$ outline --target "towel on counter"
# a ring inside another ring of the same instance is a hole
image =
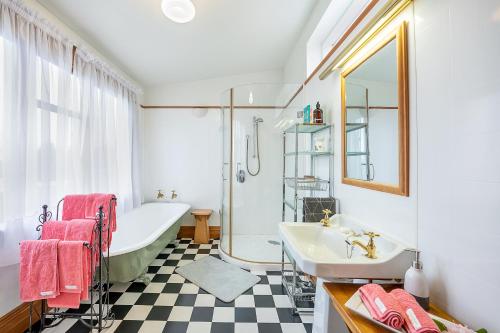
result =
[[[58,245],[58,265],[59,287],[60,295],[54,298],[48,299],[48,306],[54,308],[58,307],[69,308],[79,308],[83,288],[87,286],[85,282],[83,267],[83,257],[84,241],[60,241]]]
[[[19,273],[20,293],[20,299],[24,302],[28,302],[43,299],[48,299],[53,298],[59,295],[58,276],[58,255],[57,251],[59,240],[54,239],[48,240],[31,240],[21,241],[20,246],[20,269]]]
[[[373,318],[387,325],[396,329],[401,329],[405,322],[405,318],[403,310],[396,299],[392,295],[388,293],[378,284],[368,284],[359,288],[361,299]]]
[[[399,303],[405,315],[405,319],[404,328],[410,333],[438,333],[441,331],[439,329],[427,312],[420,306],[412,295],[402,289],[393,289],[390,293]]]
[[[42,226],[41,239],[43,240],[52,239],[56,239],[63,240],[65,236],[66,232],[66,228],[68,223],[67,221],[47,221],[49,222],[45,222]]]

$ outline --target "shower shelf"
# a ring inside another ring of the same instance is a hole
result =
[[[292,187],[290,188],[295,188],[298,190],[322,191],[324,191],[328,190],[329,185],[329,181],[325,180],[315,179],[316,180],[303,179],[289,178],[285,178],[287,186]]]
[[[319,151],[301,151],[296,153],[294,152],[289,152],[284,154],[284,156],[294,156],[298,155],[313,156],[327,156],[332,155],[334,154],[328,151],[323,152]]]
[[[331,127],[331,125],[323,124],[296,124],[284,130],[287,133],[296,133],[294,132],[301,133],[315,133],[325,129],[327,129]]]

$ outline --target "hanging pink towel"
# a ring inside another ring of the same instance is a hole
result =
[[[112,232],[116,231],[116,200],[111,200],[116,197],[112,194],[108,194],[94,193],[95,194],[73,195],[69,195],[65,196],[64,201],[62,215],[62,220],[85,219],[91,219],[95,220],[100,206],[102,206],[104,214],[103,225],[103,250],[107,250],[111,244],[112,236]]]
[[[405,315],[405,319],[404,328],[410,333],[439,333],[440,331],[437,326],[426,311],[420,306],[412,295],[402,289],[393,289],[390,293],[398,302],[402,308]]]
[[[82,219],[86,218],[86,209],[87,195],[83,194],[77,195],[67,195],[64,197],[62,213],[62,220],[67,220],[67,221],[75,219]],[[91,216],[91,217],[95,217],[95,213]]]
[[[109,221],[109,227],[112,232],[116,231],[116,212],[115,214],[116,206],[116,200],[112,200],[115,196],[112,194],[93,193],[87,196],[86,209],[86,217],[91,216],[95,216],[98,211],[101,205],[105,214],[105,223],[106,227]]]
[[[82,261],[84,242],[82,241],[60,241],[58,245],[58,264],[59,286],[60,295],[54,298],[48,300],[48,307],[79,308],[84,278],[83,273],[83,265]]]
[[[50,240],[34,240],[22,241],[20,244],[20,269],[19,273],[20,293],[20,297],[21,301],[26,302],[42,299],[48,299],[53,298],[59,295],[58,276],[57,247],[59,240],[52,239]]]
[[[42,240],[53,239],[57,239],[62,240],[64,239],[68,222],[66,221],[49,221],[44,223],[42,227],[41,238]]]
[[[97,223],[93,220],[83,219],[76,219],[68,223],[64,240],[69,241],[84,241],[90,244],[91,246],[94,245],[96,233],[94,233],[94,229]],[[88,284],[91,282],[92,276],[96,263],[95,257],[91,262],[91,253],[88,251],[84,251],[85,256],[84,257],[86,270],[83,274]],[[93,264],[91,267],[91,263]]]
[[[405,321],[404,315],[401,307],[394,297],[388,293],[378,284],[368,284],[359,288],[361,299],[373,318],[387,325],[396,329],[402,328]]]

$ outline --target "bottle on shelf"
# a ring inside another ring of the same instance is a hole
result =
[[[319,100],[316,104],[316,108],[313,112],[312,123],[317,124],[323,124],[323,111],[320,107],[320,105]]]

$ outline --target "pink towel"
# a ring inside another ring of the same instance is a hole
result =
[[[60,241],[58,245],[58,263],[59,287],[60,295],[54,298],[48,300],[48,307],[79,308],[80,300],[84,285],[83,266],[83,255],[84,241]]]
[[[95,219],[101,205],[105,215],[103,221],[103,249],[107,250],[111,244],[112,236],[112,232],[116,231],[116,200],[111,199],[115,197],[113,194],[109,194],[93,193],[95,194],[75,195],[69,195],[65,196],[64,201],[62,215],[62,220],[85,219]]]
[[[20,245],[20,269],[19,273],[20,293],[20,297],[21,301],[26,302],[42,299],[47,299],[56,297],[59,293],[58,282],[57,247],[59,240],[30,240],[26,241],[22,241]]]
[[[42,227],[41,238],[43,240],[52,239],[56,239],[63,240],[65,236],[67,224],[69,222],[65,221],[49,221],[44,223]]]
[[[398,302],[402,308],[405,315],[405,319],[404,328],[410,333],[439,333],[440,331],[437,326],[426,311],[420,306],[412,295],[405,291],[401,289],[393,289],[390,293]]]
[[[387,325],[396,329],[402,328],[405,321],[404,315],[401,307],[394,297],[386,292],[379,284],[368,284],[359,288],[361,299],[373,318]]]
[[[67,225],[66,232],[64,239],[67,241],[83,241],[87,242],[91,245],[94,245],[95,241],[95,235],[94,230],[96,223],[94,220],[79,219],[73,220]],[[88,286],[91,282],[92,276],[96,263],[97,265],[95,258],[93,261],[93,266],[91,266],[91,256],[89,251],[84,251],[85,256],[84,257],[85,263],[82,267],[86,268],[83,273],[86,280]]]

